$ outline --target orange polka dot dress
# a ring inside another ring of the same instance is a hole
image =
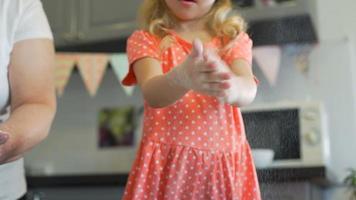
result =
[[[245,136],[244,127],[241,114],[237,107],[219,102],[216,98],[198,93],[190,90],[182,98],[171,105],[164,108],[152,108],[145,101],[144,108],[143,137],[125,189],[123,200],[261,200],[260,191],[250,148]],[[135,31],[128,40],[127,50],[130,66],[129,72],[123,81],[124,85],[132,85],[136,83],[136,79],[132,67],[133,62],[145,57],[150,57],[159,60],[164,73],[168,72],[171,68],[184,61],[186,57],[190,52],[192,45],[173,32],[161,40],[145,31]],[[244,59],[250,63],[252,58],[251,53],[252,43],[247,34],[241,33],[235,41],[233,47],[220,56],[229,64],[235,59]],[[205,45],[219,49],[222,45],[220,38],[215,38]]]

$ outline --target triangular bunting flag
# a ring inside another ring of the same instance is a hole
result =
[[[261,47],[257,47],[253,49],[253,54],[254,58],[259,66],[266,77],[270,85],[274,86],[276,83],[280,67],[281,53],[281,48],[278,46],[265,46]]]
[[[309,57],[311,53],[314,46],[315,45],[305,44],[300,45],[298,44],[292,44],[290,45],[286,45],[284,49],[283,50],[288,56],[292,57],[295,65],[296,69],[304,75],[307,75],[307,73],[309,69]]]
[[[112,55],[110,59],[111,65],[119,81],[121,82],[127,74],[129,70],[129,65],[128,61],[127,56],[126,54],[114,54],[116,55]],[[131,96],[133,94],[134,88],[133,86],[122,86],[125,92],[128,96]]]
[[[81,54],[78,60],[78,65],[79,71],[82,77],[86,87],[89,92],[91,96],[95,96],[98,88],[101,82],[108,63],[108,55],[104,54]]]
[[[75,65],[77,60],[77,56],[74,54],[57,54],[55,58],[55,87],[58,95],[62,97],[65,88],[71,75],[73,68]]]

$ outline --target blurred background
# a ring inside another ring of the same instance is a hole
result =
[[[253,70],[260,81],[258,94],[254,104],[242,109],[245,119],[246,131],[252,147],[262,191],[263,199],[278,200],[345,200],[351,197],[352,189],[356,190],[356,173],[349,170],[356,168],[356,76],[356,0],[233,0],[236,11],[248,21],[249,27],[248,32],[254,42],[254,57]],[[31,195],[36,199],[62,200],[101,199],[99,200],[120,199],[126,182],[127,176],[134,158],[140,136],[143,102],[138,88],[123,87],[120,83],[128,68],[125,53],[126,39],[137,27],[136,18],[137,10],[142,0],[41,0],[47,15],[54,35],[57,50],[56,67],[56,85],[58,96],[58,111],[50,134],[47,140],[25,156],[26,173]],[[347,177],[352,181],[343,182]]]

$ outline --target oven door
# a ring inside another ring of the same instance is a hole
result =
[[[243,117],[245,126],[246,135],[250,145],[252,149],[272,149],[274,152],[274,164],[279,162],[292,161],[297,162],[301,160],[301,147],[300,140],[301,142],[300,133],[301,128],[299,121],[299,110],[295,108],[288,109],[284,109],[260,110],[242,112]]]

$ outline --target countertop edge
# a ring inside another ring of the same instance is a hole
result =
[[[105,186],[125,186],[126,182],[128,178],[128,174],[122,173],[114,173],[112,174],[90,174],[68,175],[33,176],[29,175],[26,177],[29,188],[44,187],[87,187],[94,186],[92,187]],[[294,182],[298,182],[303,181],[312,182],[319,185],[323,186],[328,185],[327,170],[323,165],[319,167],[310,167],[288,168],[276,168],[258,169],[257,172],[260,183],[273,183]]]

